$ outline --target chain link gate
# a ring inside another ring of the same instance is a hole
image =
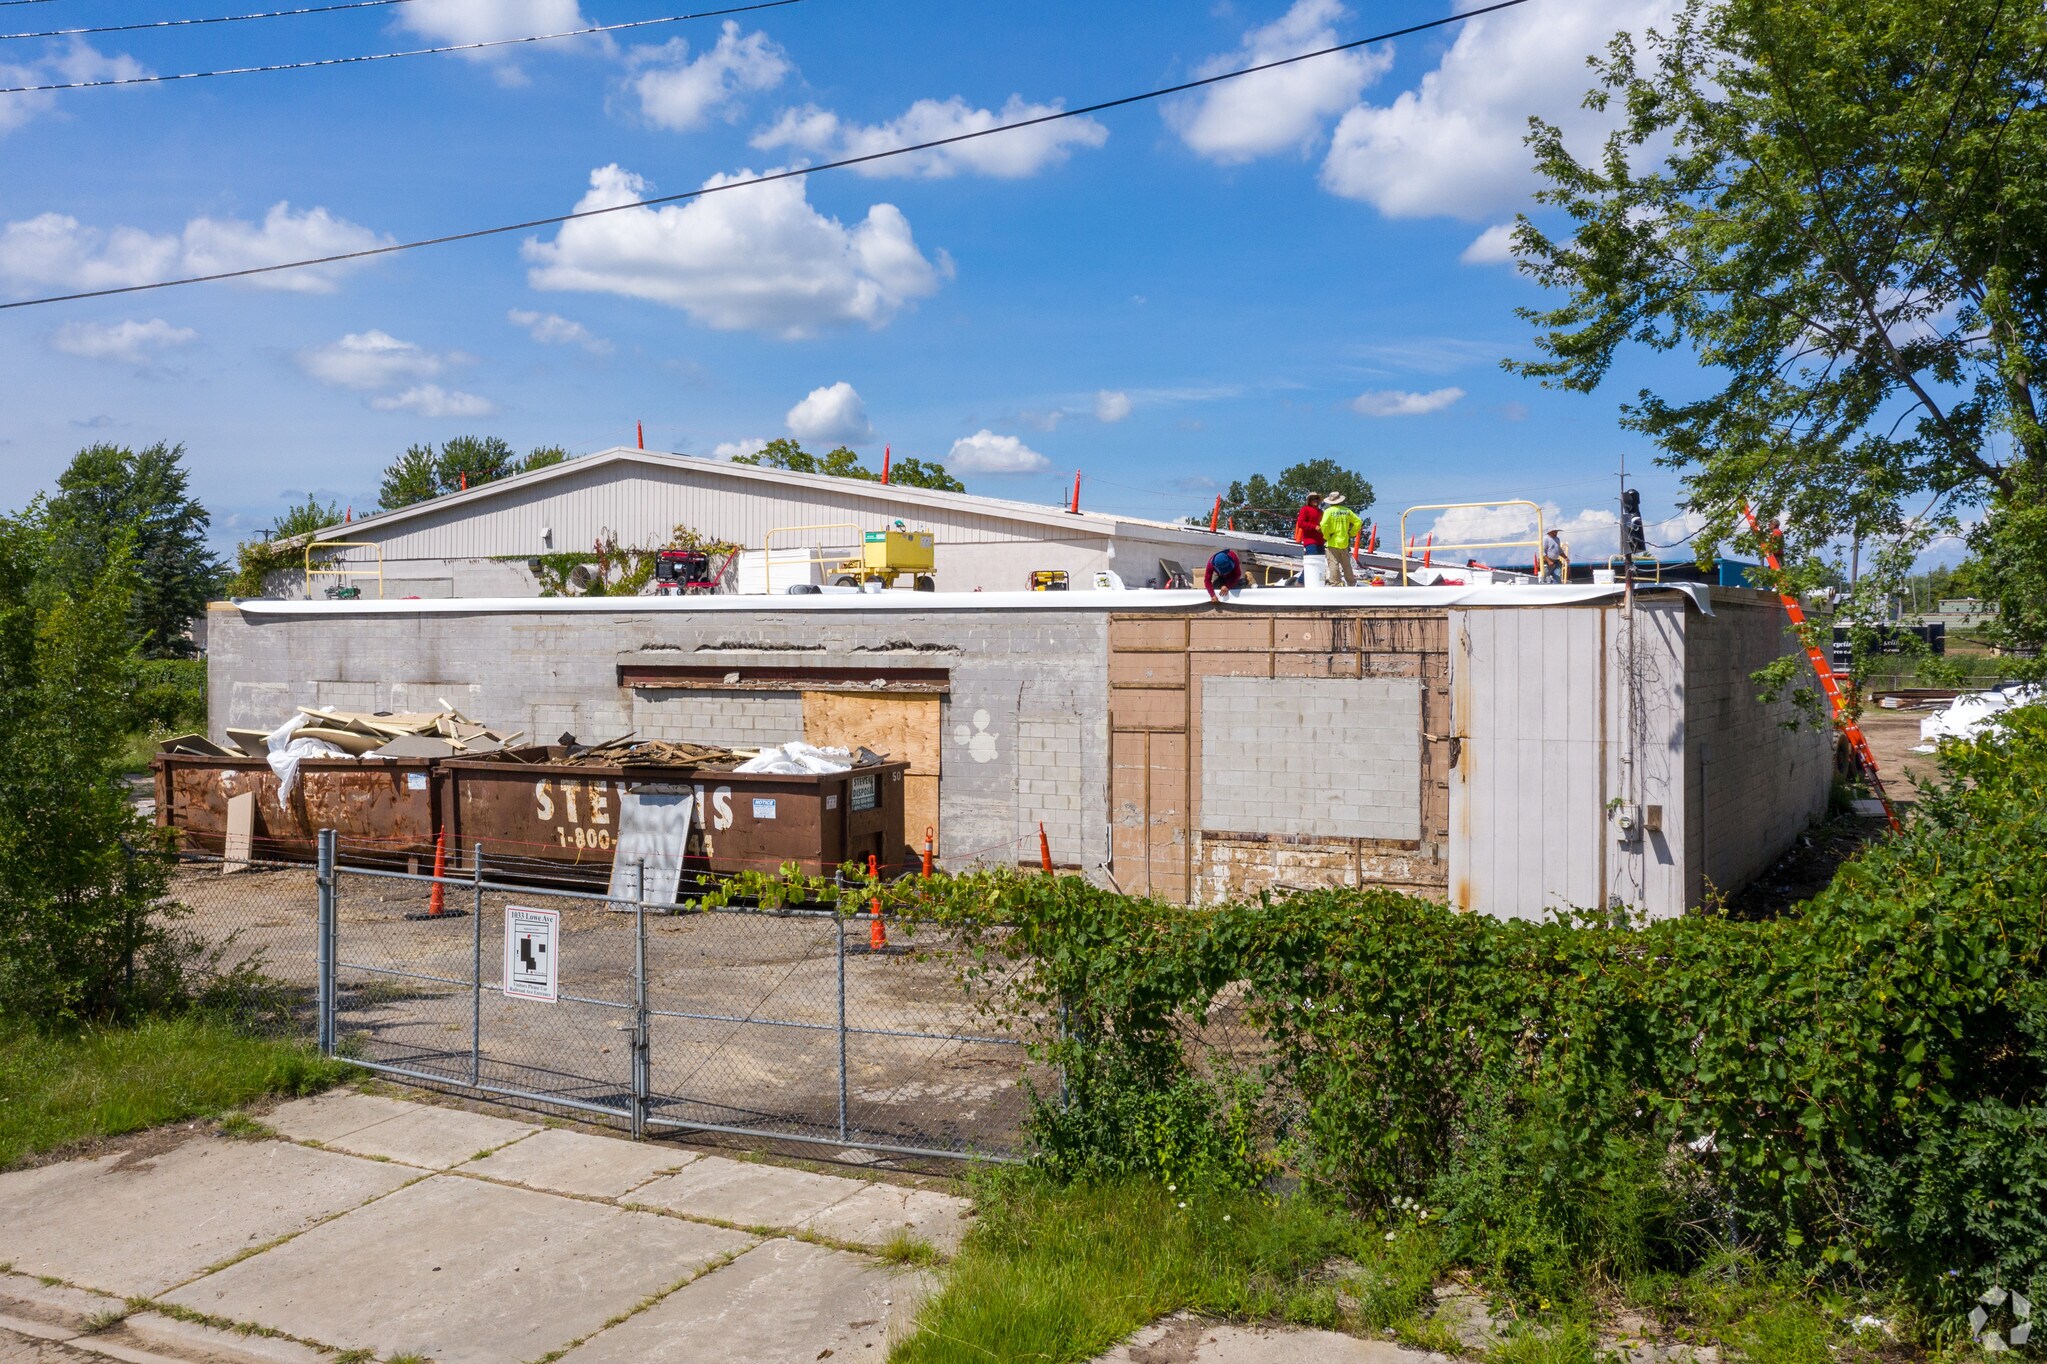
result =
[[[652,1130],[720,1132],[917,1156],[1009,1159],[1020,1147],[1029,1064],[1021,1030],[986,1017],[957,970],[959,944],[929,929],[884,952],[866,948],[873,920],[818,907],[773,910],[666,905],[487,879],[483,848],[471,850],[465,877],[339,866],[330,832],[319,839],[318,1016],[321,1048],[377,1072],[499,1096],[539,1101],[626,1122],[637,1138]],[[554,924],[553,999],[513,997],[526,964],[506,962],[507,913],[521,923]]]

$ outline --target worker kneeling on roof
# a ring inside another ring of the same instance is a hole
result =
[[[1204,570],[1204,584],[1212,600],[1218,597],[1241,589],[1244,585],[1245,577],[1239,555],[1234,550],[1224,549],[1211,556]]]

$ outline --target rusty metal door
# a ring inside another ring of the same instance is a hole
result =
[[[1453,757],[1450,778],[1449,899],[1454,906],[1500,917],[1536,918],[1563,907],[1597,907],[1606,899],[1606,610],[1549,608],[1473,609],[1448,613]]]

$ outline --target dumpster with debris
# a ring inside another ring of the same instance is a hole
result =
[[[550,746],[436,763],[439,781],[438,826],[447,832],[449,849],[467,858],[479,843],[490,866],[576,880],[608,879],[620,837],[620,814],[629,793],[689,795],[695,799],[683,870],[712,876],[749,871],[772,872],[791,862],[806,874],[825,875],[846,862],[862,864],[872,855],[885,868],[896,869],[903,857],[903,778],[910,764],[862,753],[860,763],[837,770],[743,770],[757,755],[686,745],[646,744],[610,748]]]

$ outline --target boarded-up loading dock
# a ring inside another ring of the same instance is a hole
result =
[[[633,728],[642,736],[743,745],[801,740],[863,743],[909,762],[908,843],[935,827],[942,862],[1034,862],[1041,821],[1058,863],[1134,891],[1199,902],[1260,889],[1380,883],[1503,915],[1620,901],[1665,916],[1753,877],[1824,808],[1831,776],[1830,741],[1756,701],[1747,674],[1791,647],[1775,600],[1738,588],[1644,594],[1629,612],[1617,590],[1516,588],[1269,591],[1217,606],[1198,593],[942,594],[873,598],[546,600],[255,604],[215,608],[210,656],[213,726],[266,724],[299,704],[375,709],[440,697],[501,727],[598,739]]]

